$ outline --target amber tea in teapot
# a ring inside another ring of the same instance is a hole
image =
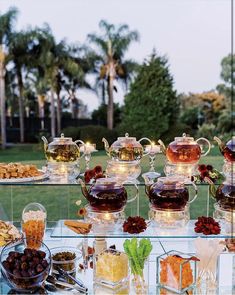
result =
[[[66,163],[78,161],[80,157],[80,151],[79,147],[76,143],[81,143],[84,147],[85,150],[85,143],[80,140],[72,141],[72,138],[68,137],[64,137],[64,133],[60,135],[62,136],[54,138],[52,142],[48,143],[46,138],[42,136],[42,139],[44,143],[44,150],[48,163],[62,162]]]
[[[192,164],[197,163],[200,159],[201,156],[204,156],[208,154],[210,150],[210,143],[207,139],[203,138],[200,138],[196,140],[195,141],[193,137],[188,136],[184,133],[182,137],[175,137],[174,141],[169,144],[167,148],[165,146],[161,140],[159,140],[159,142],[163,151],[166,155],[168,161],[175,164],[179,163],[188,164]],[[201,147],[200,142],[203,143],[203,142],[207,144],[208,148],[206,152],[202,152],[202,148]]]

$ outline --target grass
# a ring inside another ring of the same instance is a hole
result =
[[[48,220],[53,221],[65,218],[76,218],[76,212],[78,207],[75,204],[76,200],[81,199],[83,204],[87,203],[81,192],[79,185],[26,185],[20,185],[14,186],[8,185],[6,186],[0,186],[0,219],[20,221],[23,208],[30,202],[38,202],[43,204],[46,208],[48,212]],[[27,145],[23,146],[17,146],[4,150],[0,150],[0,162],[13,162],[32,163],[38,166],[39,168],[45,165],[45,159],[41,145]],[[200,184],[198,198],[191,206],[191,218],[195,218],[200,215],[206,215],[207,211],[207,206],[209,203],[209,211],[211,215],[213,211],[213,201],[211,197],[208,204],[208,187]],[[126,212],[130,215],[135,215],[139,214],[145,217],[148,215],[148,199],[144,191],[144,187],[141,185],[139,197],[140,199],[138,212],[137,200],[127,205]],[[222,168],[223,158],[219,153],[217,148],[213,148],[210,154],[201,160],[204,163],[211,164],[220,171]],[[100,163],[104,169],[108,158],[103,150],[93,154],[91,162],[91,167]],[[156,169],[162,173],[166,157],[162,155],[158,155],[156,161]],[[149,167],[148,157],[146,157],[141,161],[142,172],[148,171]],[[135,193],[134,187],[128,187],[129,196],[133,196]],[[81,170],[84,171],[84,161],[82,158],[81,163]]]

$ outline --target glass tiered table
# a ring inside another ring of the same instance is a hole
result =
[[[186,227],[175,229],[166,229],[158,228],[150,223],[147,230],[143,233],[136,235],[124,233],[120,229],[106,232],[91,232],[85,236],[76,234],[64,226],[64,220],[69,219],[77,219],[77,210],[87,204],[86,199],[82,196],[80,185],[76,184],[53,184],[46,182],[41,183],[35,183],[8,185],[0,185],[0,219],[14,222],[17,227],[20,227],[22,210],[29,202],[37,202],[42,204],[46,209],[48,214],[47,219],[47,228],[44,242],[51,248],[58,246],[74,246],[81,249],[86,245],[92,246],[96,237],[105,237],[109,246],[115,244],[117,249],[122,250],[125,239],[134,237],[141,238],[150,238],[153,248],[146,269],[148,285],[148,294],[161,294],[159,289],[156,286],[156,257],[162,254],[166,251],[175,250],[187,253],[195,253],[195,249],[194,242],[196,238],[201,237],[205,239],[221,239],[232,238],[231,234],[226,233],[225,229],[222,222],[222,230],[220,235],[214,235],[208,236],[194,233],[194,227],[195,219],[199,216],[213,216],[214,201],[209,195],[207,184],[198,185],[198,197],[195,202],[191,204],[190,209],[191,219]],[[235,253],[230,253],[225,251],[219,258],[217,270],[217,284],[216,288],[211,289],[204,286],[193,291],[193,294],[227,294],[235,294]],[[138,193],[133,201],[127,204],[125,211],[125,217],[139,215],[148,220],[149,204],[145,191],[145,186],[141,182],[138,186]],[[83,272],[79,272],[78,276],[82,279],[89,289],[89,294],[105,294],[103,290],[93,286],[93,272],[90,268]],[[1,277],[0,290],[0,294],[12,294],[6,283]],[[129,197],[132,198],[136,192],[136,188],[129,183],[126,187]],[[78,209],[76,203],[77,200],[81,200],[81,204]],[[55,293],[61,294],[69,292],[60,290]],[[135,294],[132,288],[129,294]],[[119,294],[111,291],[107,294]],[[51,294],[47,289],[46,294]],[[69,293],[74,294],[70,289]]]

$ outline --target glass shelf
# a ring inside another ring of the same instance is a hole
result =
[[[131,238],[135,237],[140,238],[166,239],[195,239],[199,237],[203,238],[212,239],[216,238],[221,239],[230,238],[234,235],[225,232],[224,224],[221,224],[221,233],[218,235],[207,235],[195,233],[194,229],[194,225],[196,220],[190,220],[186,226],[182,228],[173,229],[169,229],[165,228],[165,229],[157,227],[151,224],[148,227],[143,233],[137,234],[131,234],[123,232],[122,227],[118,230],[114,230],[110,229],[109,231],[92,231],[86,235],[81,235],[77,234],[64,225],[64,220],[60,220],[50,229],[51,233],[51,238],[67,238],[65,239],[74,238],[85,238],[83,237],[90,238],[100,237],[107,238]]]

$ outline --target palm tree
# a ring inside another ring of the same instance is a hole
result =
[[[25,113],[24,102],[24,85],[25,75],[26,75],[32,60],[31,52],[33,47],[35,44],[34,34],[34,30],[29,29],[26,31],[15,32],[11,34],[9,49],[9,57],[13,64],[14,65],[12,70],[16,77],[18,85],[19,101],[19,109],[20,131],[20,141],[24,143],[24,117]]]
[[[1,120],[1,132],[2,148],[4,149],[6,146],[6,109],[5,104],[6,106],[5,99],[5,76],[6,70],[5,70],[7,54],[4,50],[4,46],[6,49],[9,45],[9,43],[10,37],[12,33],[13,27],[14,22],[17,16],[17,9],[15,8],[11,8],[4,14],[0,15],[0,98]]]
[[[69,46],[69,57],[67,62],[65,65],[63,72],[65,81],[63,85],[64,89],[68,94],[68,99],[70,103],[71,114],[73,119],[78,119],[78,114],[79,102],[76,94],[77,90],[81,89],[81,88],[93,91],[92,87],[86,79],[86,75],[93,70],[94,64],[89,57],[90,52],[88,48],[84,47],[74,46]],[[85,52],[85,54],[82,53]]]
[[[99,24],[100,29],[103,31],[103,35],[91,34],[88,35],[88,40],[99,48],[100,52],[97,56],[97,62],[99,69],[99,78],[107,81],[108,104],[107,113],[107,124],[109,129],[113,129],[113,107],[114,101],[113,92],[115,88],[114,81],[119,79],[124,82],[126,86],[134,70],[136,65],[137,64],[130,60],[124,60],[124,55],[133,41],[138,41],[139,35],[137,31],[129,31],[128,25],[121,25],[117,27],[103,20],[101,20]]]

